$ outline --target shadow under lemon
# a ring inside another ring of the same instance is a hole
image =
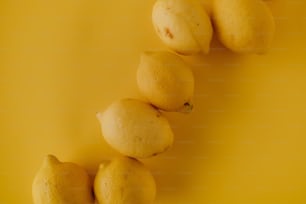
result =
[[[151,171],[156,180],[157,188],[157,194],[156,203],[168,203],[172,201],[174,197],[180,197],[184,200],[191,200],[196,196],[204,196],[202,192],[210,186],[209,174],[211,163],[219,148],[223,148],[222,141],[226,135],[220,135],[212,134],[214,128],[218,126],[226,116],[225,110],[231,105],[227,97],[223,97],[229,92],[236,70],[244,56],[233,53],[225,48],[215,39],[213,39],[210,54],[206,55],[190,56],[184,57],[184,60],[191,65],[195,78],[194,109],[192,113],[188,114],[163,112],[168,119],[173,130],[175,139],[173,145],[168,151],[151,158],[141,160]],[[102,137],[99,123],[93,115],[98,104],[88,107],[87,104],[84,112],[78,114],[78,119],[77,131],[83,144],[73,151],[71,151],[70,160],[79,164],[87,169],[92,179],[94,179],[99,163],[110,160],[119,155],[119,154],[106,143]],[[103,106],[107,107],[107,101]],[[137,96],[136,91],[133,95]]]
[[[190,64],[193,70],[195,79],[194,110],[189,114],[163,112],[169,120],[174,132],[174,142],[172,148],[166,152],[154,157],[142,161],[150,168],[157,182],[157,203],[168,203],[172,201],[174,197],[181,197],[183,201],[187,199],[193,201],[194,196],[204,196],[200,193],[206,190],[210,185],[208,177],[209,167],[216,152],[226,135],[211,135],[212,129],[216,128],[226,116],[225,110],[230,105],[227,97],[223,97],[228,93],[232,83],[233,77],[243,58],[243,55],[233,53],[225,48],[214,38],[211,45],[211,52],[207,55],[188,56],[183,57],[186,62]]]

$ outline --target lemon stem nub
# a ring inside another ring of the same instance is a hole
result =
[[[193,108],[193,104],[192,104],[188,102],[184,103],[184,104],[183,108],[178,112],[184,113],[188,113],[192,112]]]

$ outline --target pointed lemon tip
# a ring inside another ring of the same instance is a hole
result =
[[[103,114],[102,112],[98,112],[96,113],[96,117],[100,122],[102,120]]]
[[[155,52],[153,51],[146,51],[142,52],[140,56],[141,62],[143,62],[147,60],[148,59],[152,58],[152,56],[153,56]]]
[[[102,162],[99,166],[99,169],[101,169],[105,168],[105,164],[103,163]]]
[[[44,165],[51,166],[49,165],[54,165],[59,163],[59,161],[54,155],[48,154],[50,155],[45,156],[44,161]]]
[[[99,170],[103,170],[106,166],[109,166],[107,165],[111,162],[109,161],[105,161],[102,163],[100,163],[99,168]]]

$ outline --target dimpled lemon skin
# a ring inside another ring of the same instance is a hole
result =
[[[77,165],[73,163],[65,162],[60,162],[55,156],[49,155],[45,157],[45,158],[41,167],[33,181],[32,187],[32,191],[34,204],[93,204],[94,201],[90,179],[87,173],[84,169]]]
[[[112,103],[103,113],[98,113],[97,116],[100,122],[103,136],[106,142],[116,150],[124,155],[136,158],[144,158],[152,156],[165,151],[173,144],[173,133],[168,121],[159,111],[149,104],[136,99],[122,99]]]
[[[209,16],[208,15],[202,5],[196,0],[157,0],[153,7],[152,16],[152,20],[154,28],[156,32],[160,39],[164,42],[166,46],[180,54],[187,55],[195,54],[200,52],[204,53],[208,53],[213,31]]]
[[[270,46],[273,39],[275,28],[275,23],[271,12],[265,3],[261,0],[215,0],[213,7],[213,17],[215,26],[220,40],[226,47],[235,52],[242,53],[249,53],[262,54],[266,53]]]
[[[192,110],[193,106],[191,101],[193,96],[194,90],[194,79],[192,71],[188,65],[178,56],[169,52],[144,52],[141,57],[139,66],[137,72],[137,83],[140,91],[152,104],[160,109],[167,111],[172,111],[189,112]]]
[[[120,157],[115,159],[109,164],[101,164],[100,166],[94,182],[94,190],[96,197],[97,201],[101,204],[152,204],[155,198],[156,192],[156,187],[154,179],[152,175],[148,169],[140,162],[134,159],[126,157]]]

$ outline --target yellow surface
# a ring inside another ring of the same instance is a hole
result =
[[[54,154],[62,161],[72,161],[84,166],[94,175],[100,161],[110,158],[117,154],[102,140],[98,122],[95,117],[95,111],[105,109],[113,100],[123,97],[139,97],[136,85],[136,69],[139,59],[139,55],[143,50],[165,49],[153,31],[150,18],[153,0],[108,1],[104,0],[87,1],[83,0],[43,0],[33,1],[1,0],[0,5],[0,91],[1,95],[0,106],[0,204],[31,204],[31,184],[34,176],[46,154]],[[306,202],[306,57],[306,20],[305,16],[306,0],[272,0],[267,2],[272,9],[276,20],[276,34],[272,49],[265,56],[233,54],[221,47],[219,43],[213,41],[211,54],[186,59],[194,64],[193,68],[196,82],[195,101],[195,110],[191,115],[167,114],[174,129],[176,140],[172,149],[166,153],[151,159],[143,160],[152,171],[157,181],[157,204],[224,204],[228,203],[237,204],[298,204]]]

